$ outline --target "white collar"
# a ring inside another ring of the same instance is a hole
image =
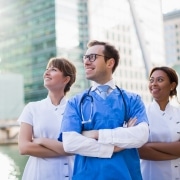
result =
[[[112,78],[111,80],[104,84],[102,85],[108,85],[113,89],[117,88],[116,87],[114,82]],[[103,84],[99,84],[95,82],[94,82],[92,87],[91,90],[92,91],[96,90],[97,87]]]
[[[65,95],[61,100],[59,105],[53,105],[49,96],[50,95],[47,95],[47,99],[46,97],[48,103],[52,106],[54,107],[59,106],[66,105],[67,99]]]
[[[156,101],[157,100],[153,99],[152,104],[154,105],[155,109],[159,110],[161,111],[163,110],[160,110],[160,106],[159,105]],[[171,109],[171,105],[169,101],[166,106],[164,111],[167,111],[170,107]]]

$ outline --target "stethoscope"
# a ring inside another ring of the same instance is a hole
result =
[[[91,88],[93,87],[90,87],[87,93],[81,98],[80,105],[80,111],[82,119],[82,123],[81,121],[82,124],[90,123],[92,122],[93,108],[93,98],[90,94]],[[88,119],[86,121],[83,114],[83,103],[86,99],[87,100],[88,97],[90,101],[90,114]],[[116,87],[119,91],[122,97],[125,108],[125,113],[126,111],[126,105],[123,95],[122,91],[117,85]]]

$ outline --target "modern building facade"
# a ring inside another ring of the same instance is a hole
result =
[[[166,58],[167,64],[173,65],[177,61],[179,61],[180,63],[180,10],[175,10],[177,11],[173,11],[166,14],[164,14],[164,28],[165,40]]]
[[[90,86],[92,84],[85,79],[82,61],[82,56],[85,52],[87,42],[94,39],[108,41],[116,46],[120,52],[121,59],[119,66],[114,74],[114,78],[118,86],[140,94],[145,102],[149,102],[151,99],[147,87],[147,76],[149,69],[146,68],[145,63],[147,61],[150,65],[163,64],[164,57],[164,46],[163,35],[162,16],[160,0],[154,0],[150,1],[136,0],[132,1],[128,0],[103,0],[99,1],[95,0],[38,0],[35,1],[29,0],[8,0],[6,1],[0,0],[0,15],[1,22],[0,27],[0,72],[7,71],[18,73],[22,73],[24,77],[25,101],[26,103],[30,101],[40,99],[46,96],[47,92],[44,88],[42,76],[47,62],[50,57],[59,56],[63,56],[68,58],[76,65],[77,71],[77,80],[71,89],[70,96],[77,93]],[[133,14],[131,8],[130,3],[134,8]]]
[[[166,57],[166,61],[168,65],[175,69],[179,76],[180,79],[180,10],[175,10],[164,14],[164,31],[165,45]],[[180,95],[180,85],[179,84],[177,89],[178,91],[178,98]]]
[[[24,80],[25,102],[31,101],[39,99],[47,93],[43,86],[43,81],[42,77],[45,69],[45,66],[49,58],[56,55],[56,48],[55,41],[56,43],[55,24],[55,2],[51,0],[47,0],[45,1],[41,0],[35,1],[10,0],[4,1],[0,0],[0,17],[1,21],[0,30],[0,59],[1,57],[0,68],[1,72],[19,73],[23,74]]]
[[[70,59],[75,64],[78,71],[76,84],[72,88],[70,95],[72,95],[86,88],[89,84],[86,79],[85,81],[82,61],[82,57],[84,50],[89,38],[88,33],[88,25],[87,2],[85,1],[70,0],[66,1],[52,0],[38,0],[34,1],[30,0],[22,1],[24,0],[8,0],[6,1],[0,0],[0,11],[0,17],[1,21],[0,30],[0,73],[6,72],[19,73],[23,74],[24,80],[25,103],[41,99],[47,96],[47,91],[43,85],[43,74],[49,58],[57,56],[62,56]]]
[[[163,20],[161,8],[161,1],[154,0],[150,1],[136,0],[132,1],[128,0],[114,0],[112,4],[112,0],[104,0],[100,1],[92,0],[89,3],[89,15],[90,39],[95,39],[106,40],[114,44],[119,50],[121,58],[119,67],[117,69],[114,75],[114,78],[118,86],[119,86],[128,90],[136,92],[141,95],[144,101],[148,103],[151,99],[147,86],[148,82],[148,76],[150,68],[156,65],[164,64],[165,60],[164,44],[163,33]],[[149,63],[150,67],[146,69],[145,63]]]

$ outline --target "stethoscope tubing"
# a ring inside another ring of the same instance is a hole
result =
[[[93,107],[93,98],[90,94],[90,92],[92,87],[91,86],[86,94],[83,94],[85,95],[81,98],[80,103],[80,112],[82,120],[81,122],[82,124],[91,123],[92,121]],[[87,97],[89,97],[91,102],[90,113],[89,119],[87,120],[84,119],[83,110],[83,105],[84,99],[85,101]],[[122,97],[124,105],[125,105],[125,115],[126,113],[127,108],[126,105],[125,100],[121,89],[117,86],[116,87],[119,91]],[[125,119],[126,121],[126,116]]]

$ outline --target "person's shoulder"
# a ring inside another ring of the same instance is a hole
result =
[[[70,102],[74,101],[78,101],[82,99],[84,96],[88,94],[89,89],[87,89],[83,91],[79,93],[78,93],[67,100]]]
[[[26,105],[26,107],[30,107],[28,108],[32,107],[30,108],[34,107],[37,107],[38,105],[38,107],[43,104],[45,103],[46,99],[43,99],[41,100],[28,102]]]
[[[149,111],[150,109],[155,107],[156,109],[156,107],[159,108],[158,106],[159,105],[155,103],[157,102],[152,101],[146,104],[145,105],[146,111]]]
[[[170,103],[171,110],[172,109],[176,111],[180,112],[180,104],[172,104]]]
[[[127,97],[128,98],[135,98],[140,97],[140,95],[134,92],[120,88],[121,91],[123,95]]]

